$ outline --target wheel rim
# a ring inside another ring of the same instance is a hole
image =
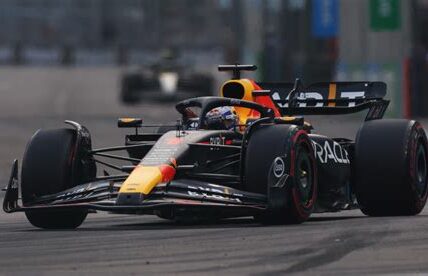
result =
[[[425,151],[424,147],[420,144],[419,145],[417,149],[416,160],[416,173],[415,171],[416,179],[416,188],[419,196],[421,196],[425,194],[426,187],[427,167],[427,163]]]
[[[307,206],[311,204],[313,188],[312,185],[313,181],[312,176],[312,169],[311,162],[307,154],[301,154],[297,163],[296,179],[296,183],[297,189],[299,193],[300,200],[303,206]]]

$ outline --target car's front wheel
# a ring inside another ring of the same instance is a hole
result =
[[[40,130],[35,133],[27,145],[23,160],[21,176],[21,183],[22,199],[24,206],[30,206],[39,198],[46,195],[54,194],[82,183],[73,183],[72,170],[75,160],[76,150],[76,131],[72,129],[54,129],[52,130]],[[26,211],[25,214],[30,223],[36,227],[50,229],[68,229],[78,227],[85,219],[88,211],[80,210],[38,211]],[[82,173],[81,163],[74,167],[80,171],[78,181],[85,177]]]
[[[247,191],[267,195],[268,210],[259,215],[255,218],[263,223],[271,224],[286,223],[301,223],[307,220],[311,214],[314,208],[317,196],[317,186],[316,163],[314,156],[312,145],[306,132],[302,130],[298,130],[295,126],[285,125],[269,125],[259,127],[250,136],[245,156],[245,188]]]

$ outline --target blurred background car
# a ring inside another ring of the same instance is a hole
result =
[[[148,64],[129,68],[121,75],[120,99],[125,103],[130,104],[135,103],[143,99],[174,100],[176,101],[180,99],[200,96],[211,95],[213,92],[213,77],[209,72],[203,73],[194,70],[193,65],[181,60],[177,52],[172,48],[162,50],[159,60],[153,64]]]

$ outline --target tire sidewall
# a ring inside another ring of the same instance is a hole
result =
[[[309,138],[305,132],[300,131],[295,134],[293,138],[293,145],[291,151],[290,162],[291,166],[290,170],[290,174],[293,178],[293,182],[290,191],[290,207],[293,212],[295,217],[298,222],[302,222],[308,219],[314,208],[317,197],[318,186],[317,175],[317,167],[312,145]],[[309,160],[311,168],[311,188],[310,199],[307,204],[303,204],[301,196],[299,190],[297,177],[299,177],[298,167],[297,163],[299,159],[301,154],[305,154]]]
[[[261,214],[256,216],[257,220],[265,224],[288,224],[301,223],[307,220],[311,214],[316,203],[318,187],[316,163],[312,143],[306,131],[292,125],[268,125],[255,129],[251,135],[245,156],[245,174],[244,182],[246,191],[257,193],[262,193],[267,195],[267,209]],[[309,199],[306,205],[303,201],[299,186],[300,178],[297,182],[295,176],[300,177],[300,171],[297,173],[296,163],[302,154],[306,155],[305,159],[309,161],[312,173],[310,187]],[[277,168],[277,159],[282,159],[284,168],[282,172],[278,173]]]
[[[428,193],[427,184],[428,178],[425,173],[425,181],[424,190],[421,195],[417,190],[417,164],[417,153],[419,146],[423,147],[424,152],[425,156],[425,160],[427,161],[427,139],[424,130],[421,125],[417,121],[412,126],[410,132],[410,136],[408,144],[408,154],[406,159],[406,163],[408,166],[408,172],[409,174],[407,178],[409,183],[408,184],[411,188],[411,196],[414,201],[414,212],[419,213],[423,208],[427,200]]]

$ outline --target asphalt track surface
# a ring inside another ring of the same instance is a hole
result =
[[[358,210],[336,213],[316,214],[307,222],[301,225],[283,226],[260,226],[248,218],[226,220],[218,223],[192,224],[180,224],[149,216],[125,216],[102,213],[90,214],[84,224],[75,231],[47,231],[34,228],[26,220],[24,214],[18,213],[8,215],[0,211],[0,275],[19,274],[32,275],[57,274],[198,274],[252,274],[273,275],[293,273],[323,275],[360,274],[415,274],[428,272],[428,214],[426,210],[416,217],[368,218]],[[128,131],[115,128],[116,117],[125,115],[142,116],[146,122],[169,122],[175,119],[174,105],[149,102],[130,107],[119,104],[117,94],[118,69],[74,69],[18,68],[2,67],[0,71],[0,181],[5,185],[13,158],[22,158],[25,145],[32,133],[40,127],[61,127],[63,119],[71,119],[83,123],[91,130],[95,147],[123,144],[123,135]],[[344,135],[352,138],[359,124],[354,118],[325,120],[313,125],[322,133]]]

